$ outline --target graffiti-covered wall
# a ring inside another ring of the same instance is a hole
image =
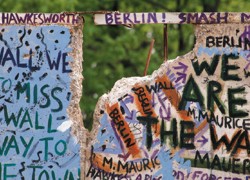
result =
[[[81,73],[82,29],[81,20],[77,15],[30,13],[25,14],[9,13],[1,13],[0,40],[0,179],[65,179],[80,179],[80,144],[76,128],[81,125],[80,109],[78,104],[81,96],[81,83],[82,77]]]
[[[246,24],[220,24],[216,25],[196,25],[196,43],[192,52],[163,63],[151,76],[127,78],[117,81],[110,93],[102,96],[97,105],[95,113],[95,132],[92,133],[91,142],[89,146],[89,162],[85,174],[86,178],[93,179],[113,178],[122,179],[162,179],[166,180],[181,179],[248,179],[250,175],[250,144],[248,131],[250,127],[249,104],[250,83],[249,79],[250,73],[249,69],[250,45],[250,26]]]

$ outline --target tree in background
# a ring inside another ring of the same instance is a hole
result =
[[[151,39],[155,39],[154,51],[151,57],[151,62],[148,73],[151,74],[153,70],[158,68],[163,61],[163,25],[137,25],[130,29],[124,26],[98,26],[94,25],[92,15],[84,15],[85,23],[83,31],[83,60],[84,75],[83,88],[83,96],[80,104],[84,115],[84,124],[90,130],[92,126],[92,117],[96,102],[101,95],[111,89],[116,81],[123,77],[142,76]],[[173,1],[161,0],[163,1],[156,0],[136,1],[128,0],[124,1],[118,0],[93,0],[89,1],[73,0],[52,0],[48,1],[40,0],[17,0],[14,2],[10,0],[2,0],[0,3],[0,12],[46,12],[51,13],[68,11],[72,12],[79,11],[94,11],[101,10],[127,12],[210,12],[214,11],[247,12],[250,8],[250,2],[246,0],[240,2],[229,0],[179,0]],[[192,25],[168,25],[168,41],[169,59],[173,59],[179,55],[183,55],[192,49],[194,45],[194,34]]]

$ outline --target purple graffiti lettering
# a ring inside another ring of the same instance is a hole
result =
[[[121,107],[124,109],[125,113],[125,119],[131,121],[136,121],[136,111],[134,110],[130,111],[126,104],[131,103],[133,103],[133,99],[130,98],[132,97],[129,97],[127,98],[123,101],[122,99],[120,102]]]
[[[161,118],[165,120],[168,120],[169,122],[171,115],[171,111],[170,104],[169,104],[167,109],[164,102],[168,99],[162,91],[160,95],[160,93],[157,93],[158,99],[161,105],[160,110],[159,108],[160,116]],[[165,113],[165,117],[164,115]]]
[[[250,40],[250,26],[245,26],[244,32],[240,35],[240,39],[241,37],[243,44],[245,40],[246,39]],[[250,54],[250,52],[246,57],[246,58],[248,62],[249,63],[245,66],[244,70],[245,68],[245,70],[249,68],[250,64],[250,58],[249,60]]]
[[[151,103],[153,108],[154,108],[157,103],[155,100],[156,93],[153,92]]]
[[[116,13],[114,14],[115,24],[122,24],[121,19],[121,14],[120,13]]]
[[[133,22],[130,18],[130,13],[124,13],[123,15],[124,23],[127,24],[133,24]]]
[[[133,96],[128,94],[126,99],[124,101],[125,104],[132,103],[134,102],[134,97]]]
[[[159,22],[157,20],[157,18],[156,13],[148,13],[148,16],[147,23],[151,23],[151,21],[155,23]]]
[[[250,64],[250,54],[248,54],[246,58],[247,58],[247,62],[248,62],[244,69],[247,70],[249,68]]]
[[[181,70],[176,73],[177,77],[175,81],[175,83],[176,83],[180,82],[184,84],[186,81],[187,76],[186,72],[188,68],[188,66],[181,62],[178,62],[178,65],[173,67],[175,70]]]
[[[124,159],[122,160],[126,161],[130,155],[129,151],[128,153],[124,154],[119,154],[118,157]]]
[[[182,72],[186,72],[188,68],[188,66],[181,62],[178,62],[179,65],[177,66],[172,67],[175,69],[182,70]]]
[[[111,13],[106,13],[105,16],[105,20],[107,24],[112,24],[113,22],[113,17]]]
[[[246,13],[241,13],[241,23],[245,23],[245,21],[247,21],[250,17],[250,15],[244,14]]]
[[[193,174],[192,178],[193,180],[197,178],[199,179],[200,175],[201,173],[202,175],[202,171],[195,171]]]
[[[244,32],[242,33],[240,37],[241,37],[244,42],[244,40],[245,38],[249,40],[250,40],[250,26],[245,26]]]
[[[134,23],[140,23],[140,22],[137,18],[136,13],[133,13],[134,17]]]
[[[176,80],[174,81],[177,83],[180,81],[183,83],[187,82],[186,81],[187,74],[185,73],[183,73],[177,72],[177,76],[178,75]]]
[[[202,139],[197,140],[197,142],[201,142],[202,146],[208,142],[208,140],[203,134],[201,137]]]

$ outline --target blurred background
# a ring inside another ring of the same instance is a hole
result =
[[[132,28],[128,28],[124,26],[95,26],[92,15],[84,15],[85,22],[83,32],[83,75],[85,80],[83,82],[83,95],[80,104],[82,110],[84,125],[90,130],[92,127],[93,113],[99,97],[103,94],[108,92],[113,86],[115,82],[123,77],[142,76],[145,66],[151,40],[155,39],[154,48],[152,52],[151,61],[148,72],[149,75],[163,63],[163,24],[153,25],[137,25]],[[147,0],[143,1],[127,0],[39,0],[0,0],[0,12],[33,12],[56,13],[68,11],[70,12],[81,11],[96,11],[101,10],[127,12],[214,12],[218,11],[223,12],[250,12],[250,0],[244,0],[239,1],[231,0]],[[195,40],[194,33],[194,29],[193,25],[168,25],[168,59],[173,59],[188,52],[193,48]]]

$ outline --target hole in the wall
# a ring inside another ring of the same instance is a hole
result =
[[[88,33],[93,33],[88,31],[91,27],[86,28],[84,34],[83,51],[84,59],[83,68],[84,68],[83,95],[80,104],[82,110],[83,118],[85,127],[90,130],[92,129],[93,117],[95,106],[98,100],[104,93],[108,93],[112,88],[116,81],[124,77],[142,76],[146,62],[147,56],[152,38],[155,38],[155,44],[152,52],[150,65],[147,74],[150,75],[154,70],[158,69],[164,60],[163,24],[145,24],[143,25],[135,25],[133,29],[121,26],[95,26],[93,25],[96,30],[96,35],[94,39],[88,39]],[[176,24],[168,25],[168,59],[174,59],[189,52],[193,49],[195,40],[194,26],[190,24],[186,24],[180,25]]]

